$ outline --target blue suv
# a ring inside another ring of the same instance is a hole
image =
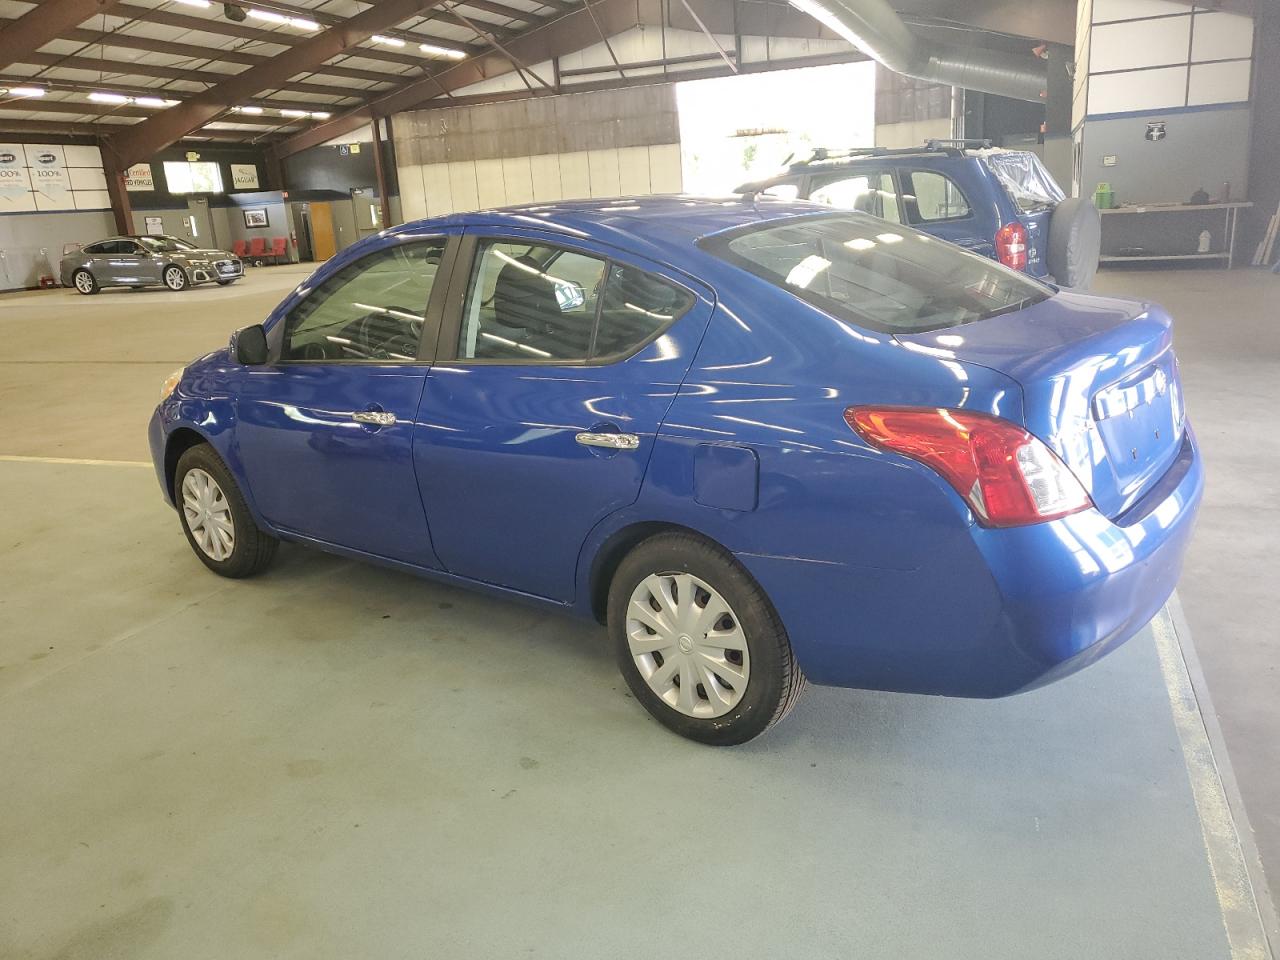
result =
[[[808,159],[790,164],[785,172],[765,180],[744,184],[734,192],[807,200],[871,214],[892,223],[904,224],[1060,286],[1087,289],[1096,273],[1100,247],[1100,217],[1091,201],[1067,197],[1035,153],[994,148],[989,141],[929,141],[923,147],[904,149],[815,150]]]

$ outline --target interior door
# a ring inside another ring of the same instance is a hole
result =
[[[319,262],[326,261],[334,255],[337,249],[331,204],[327,202],[318,203],[314,202],[310,204],[313,256]]]
[[[188,230],[191,241],[201,248],[213,249],[217,247],[217,240],[214,231],[207,198],[201,197],[188,198]]]
[[[427,320],[444,285],[434,283],[449,245],[444,236],[407,242],[395,240],[325,279],[268,332],[274,360],[266,366],[245,368],[239,392],[237,442],[252,496],[263,515],[277,528],[364,553],[428,567],[437,567],[411,456],[415,418],[428,368],[422,352],[424,330],[435,326]]]
[[[466,236],[449,295],[458,301],[441,327],[441,352],[427,377],[413,450],[437,554],[449,572],[556,600],[571,600],[579,549],[595,524],[637,498],[659,426],[684,377],[714,307],[710,293],[689,278],[644,260],[617,261],[606,248],[536,231],[510,231],[499,237]]]

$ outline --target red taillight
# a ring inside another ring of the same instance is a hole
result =
[[[1002,226],[998,231],[995,238],[995,246],[998,260],[1004,265],[1017,270],[1025,270],[1028,262],[1027,249],[1027,230],[1019,221],[1012,221]]]
[[[994,527],[1018,526],[1055,519],[1091,506],[1091,499],[1073,474],[1047,446],[1017,425],[991,415],[939,408],[849,407],[844,414],[847,425],[874,446],[913,458],[939,473],[963,497],[981,523]]]

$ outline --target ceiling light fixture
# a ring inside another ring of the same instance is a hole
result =
[[[280,116],[299,118],[309,116],[308,111],[296,109],[279,109]]]
[[[296,28],[311,31],[320,30],[320,25],[313,21],[301,18],[286,16],[273,11],[254,8],[250,8],[247,13],[250,17],[272,23],[292,26]]]
[[[464,59],[467,55],[464,51],[427,43],[422,43],[418,46],[421,51],[430,55],[441,56],[450,59],[459,60]]]
[[[207,9],[211,6],[211,0],[175,0],[175,2],[188,6]]]
[[[235,112],[253,115],[259,115],[264,112],[263,108],[259,106],[237,106],[233,108]]]
[[[43,97],[46,92],[45,88],[25,86],[19,86],[6,89],[0,89],[0,95],[23,98],[30,97]]]
[[[331,116],[330,112],[318,111],[310,114],[312,118],[320,120],[328,120]]]
[[[158,108],[164,108],[176,105],[180,101],[155,97],[144,96],[132,98],[132,102],[139,106]]]
[[[406,41],[396,37],[381,35],[373,35],[370,39],[374,42],[398,48],[402,48],[406,46]]]
[[[130,98],[120,94],[109,92],[94,91],[88,94],[88,99],[95,102],[118,105],[126,104],[130,102]]]

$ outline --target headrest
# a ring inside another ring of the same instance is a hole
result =
[[[500,272],[495,283],[493,305],[496,320],[504,326],[544,333],[548,326],[548,319],[559,315],[560,309],[553,283],[542,275],[540,266],[529,255],[523,255],[513,263],[507,263]]]

